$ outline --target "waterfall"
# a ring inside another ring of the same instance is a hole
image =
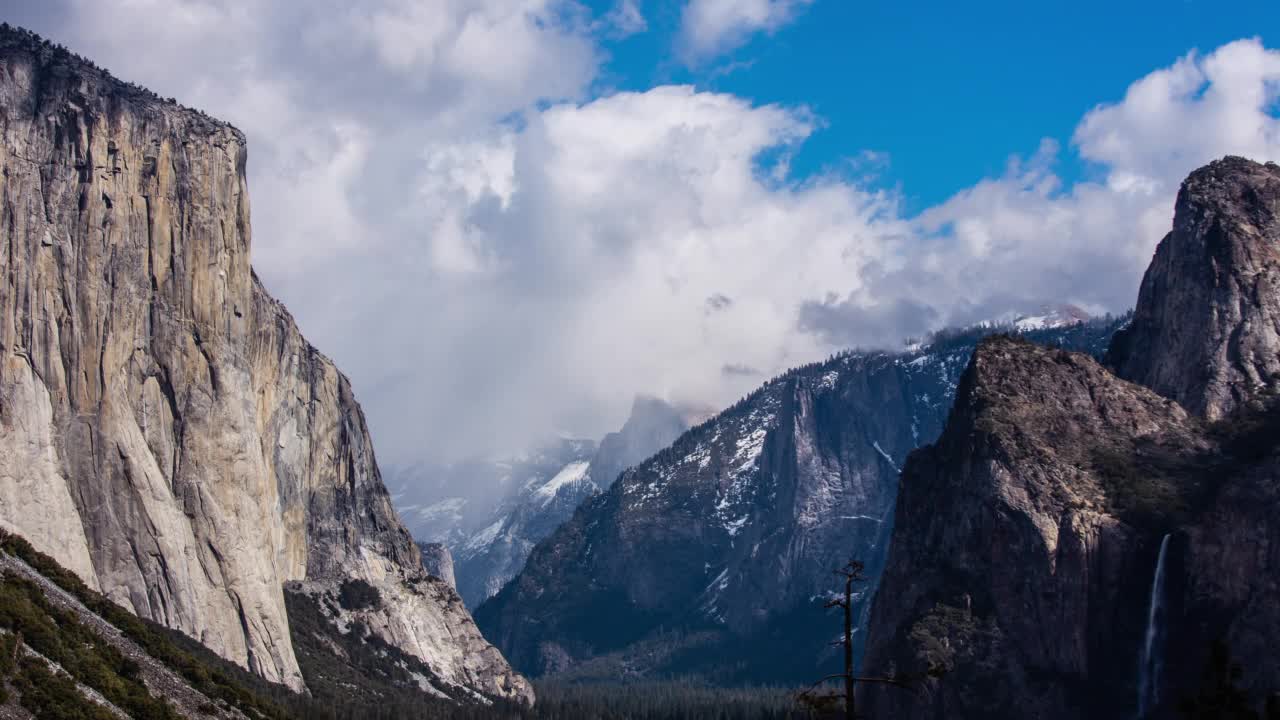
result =
[[[1138,709],[1137,720],[1144,720],[1158,698],[1160,678],[1162,667],[1162,652],[1165,608],[1164,599],[1165,570],[1167,551],[1170,543],[1171,535],[1166,533],[1161,542],[1154,576],[1150,593],[1148,618],[1138,675],[1139,684]]]

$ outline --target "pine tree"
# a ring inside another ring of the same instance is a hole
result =
[[[833,573],[843,579],[842,595],[826,602],[824,608],[841,608],[843,616],[843,631],[841,639],[832,644],[842,646],[844,672],[826,676],[816,682],[807,690],[800,694],[800,700],[815,710],[826,711],[842,696],[817,695],[812,691],[824,683],[839,679],[843,684],[842,695],[845,720],[852,720],[861,717],[857,712],[855,695],[857,683],[872,683],[883,684],[905,689],[911,688],[906,682],[892,677],[878,677],[860,676],[855,673],[853,658],[853,590],[855,583],[864,583],[867,579],[864,575],[865,565],[859,560],[851,560],[844,566]]]

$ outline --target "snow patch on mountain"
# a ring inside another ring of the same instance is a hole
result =
[[[577,461],[568,464],[558,472],[555,476],[533,492],[533,496],[544,506],[556,498],[561,489],[570,486],[576,485],[586,478],[590,463],[586,461]]]
[[[465,550],[469,553],[468,557],[478,551],[490,545],[497,539],[505,524],[506,517],[498,519],[471,537],[465,544]]]

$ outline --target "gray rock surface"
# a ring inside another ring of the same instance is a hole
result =
[[[1280,285],[1280,166],[1230,156],[1195,171],[1186,179],[1178,195],[1173,230],[1161,241],[1141,286],[1132,326],[1120,336],[1109,361],[1121,377],[1151,388],[1210,420],[1221,418],[1263,389],[1275,389],[1280,379]]]
[[[689,428],[692,411],[675,407],[661,399],[653,396],[639,395],[634,399],[629,416],[620,430],[607,435],[601,440],[597,451],[592,458],[587,476],[598,489],[608,489],[626,469],[638,464],[660,450],[668,446]]]
[[[1120,709],[1132,714],[1133,682],[1155,552],[1162,534],[1139,529],[1172,521],[1161,501],[1180,494],[1181,484],[1145,473],[1133,459],[1147,455],[1153,463],[1190,464],[1207,445],[1198,435],[1199,423],[1174,402],[1114,377],[1090,357],[998,338],[980,345],[962,384],[954,411],[939,442],[912,455],[904,468],[889,556],[872,614],[864,670],[873,676],[899,672],[923,683],[922,692],[868,689],[869,712],[874,716],[913,717],[1118,717]],[[1073,680],[1089,678],[1090,693],[1070,693]],[[941,671],[941,681],[927,677]]]
[[[454,568],[454,564],[451,552],[445,545],[438,543],[420,543],[423,565],[427,572],[439,578],[452,588],[457,589],[457,585]]]
[[[329,585],[354,576],[378,586],[390,600],[378,625],[387,640],[437,666],[443,679],[488,693],[530,698],[530,688],[479,635],[463,607],[411,589],[426,576],[417,548],[394,512],[380,477],[365,421],[346,378],[302,337],[286,309],[268,295],[251,271],[245,139],[235,128],[121,82],[75,57],[13,29],[0,34],[0,235],[0,267],[0,521],[133,612],[187,633],[223,656],[298,690],[304,685],[290,642],[282,588],[289,581]]]

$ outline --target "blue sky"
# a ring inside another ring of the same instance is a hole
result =
[[[1072,303],[1093,312],[1128,310],[1155,245],[1169,228],[1178,183],[1197,166],[1228,153],[1280,161],[1280,2],[880,2],[828,0],[0,0],[0,17],[48,35],[123,77],[236,124],[248,136],[254,266],[269,289],[289,306],[308,338],[349,374],[369,417],[380,459],[394,463],[516,451],[560,431],[595,438],[620,426],[636,393],[721,408],[778,372],[849,347],[893,347],[938,328],[1039,311],[1045,304]]]
[[[1196,49],[1208,51],[1236,39],[1258,36],[1265,42],[1280,34],[1280,3],[1263,0],[1165,0],[998,2],[909,2],[819,0],[797,11],[792,22],[771,33],[760,33],[728,54],[690,65],[672,58],[680,27],[679,7],[652,1],[638,4],[648,19],[648,31],[606,45],[610,59],[599,83],[632,91],[666,83],[687,83],[768,103],[807,106],[827,123],[796,154],[792,168],[799,174],[830,169],[868,149],[889,155],[881,180],[902,190],[911,209],[920,210],[985,177],[1000,176],[1010,155],[1033,155],[1043,137],[1053,137],[1067,147],[1078,119],[1098,103],[1118,100],[1132,81]],[[1067,154],[1059,173],[1069,181],[1090,170]],[[613,0],[592,0],[596,12],[608,12]]]

